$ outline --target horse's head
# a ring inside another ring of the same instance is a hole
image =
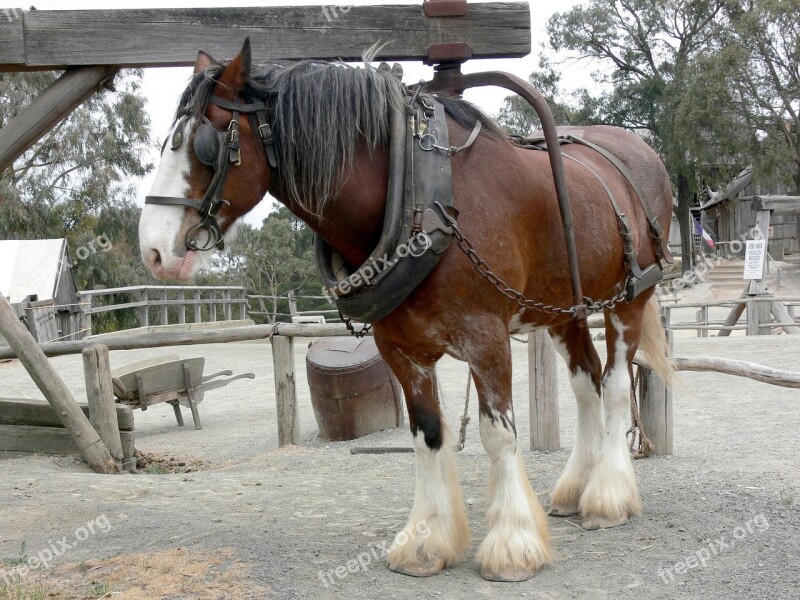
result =
[[[251,64],[250,43],[246,40],[240,54],[226,65],[220,65],[204,52],[198,54],[192,81],[184,94],[171,134],[163,146],[158,170],[139,222],[140,249],[143,261],[157,279],[189,280],[208,262],[216,249],[222,248],[224,238],[238,219],[248,212],[263,198],[272,183],[270,165],[274,167],[271,131],[264,103],[248,101],[241,96],[249,81]]]

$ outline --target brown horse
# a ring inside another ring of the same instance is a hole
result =
[[[416,455],[416,491],[408,523],[389,553],[390,569],[413,575],[433,575],[460,560],[471,540],[456,469],[453,437],[442,415],[435,392],[435,364],[445,353],[468,363],[479,395],[481,441],[490,458],[487,532],[476,555],[484,578],[516,582],[530,577],[552,557],[546,517],[524,470],[515,430],[509,335],[546,327],[568,366],[579,409],[575,448],[550,498],[551,515],[580,515],[585,529],[618,526],[640,512],[641,504],[626,442],[633,356],[640,346],[661,373],[667,373],[663,332],[652,290],[605,310],[608,362],[603,370],[587,328],[569,317],[526,309],[498,293],[453,243],[425,281],[392,313],[374,324],[374,336],[381,353],[403,386]],[[200,52],[191,82],[182,96],[171,139],[165,144],[157,176],[140,220],[140,244],[144,262],[159,279],[189,280],[207,261],[225,234],[270,191],[352,265],[362,265],[376,245],[382,229],[387,191],[389,114],[404,107],[404,87],[390,71],[320,62],[251,65],[249,43],[240,54],[225,65]],[[548,305],[571,306],[571,286],[563,233],[548,154],[516,147],[491,121],[468,103],[446,100],[451,144],[463,145],[478,118],[485,126],[471,148],[452,157],[452,191],[461,229],[495,273],[511,286]],[[610,162],[586,146],[569,146],[566,166],[584,294],[596,299],[610,299],[621,292],[626,276],[618,220],[598,173],[631,221],[640,265],[656,262],[644,212],[629,183]],[[656,154],[639,137],[613,127],[581,128],[581,136],[615,153],[634,173],[662,223],[669,223],[673,197],[666,171]]]

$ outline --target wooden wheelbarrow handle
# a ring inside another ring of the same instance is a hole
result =
[[[224,370],[213,374],[205,376],[203,376],[201,380],[201,384],[211,380],[217,377],[224,376],[229,376],[233,375],[233,370]]]
[[[236,380],[245,378],[254,380],[255,376],[253,373],[243,373],[224,380],[209,381],[205,381],[192,390],[196,393],[199,392],[205,392],[213,389],[217,389],[223,387]]]

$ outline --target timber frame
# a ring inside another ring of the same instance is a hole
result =
[[[250,36],[255,54],[273,59],[297,60],[304,58],[358,60],[366,49],[377,43],[387,42],[379,57],[383,60],[423,61],[429,64],[473,58],[516,58],[531,52],[530,6],[522,0],[468,5],[466,0],[425,0],[419,5],[274,7],[207,9],[161,9],[50,11],[7,9],[0,21],[0,72],[67,69],[49,89],[0,129],[0,173],[96,91],[113,87],[113,79],[121,67],[193,66],[199,48],[218,56],[232,56],[239,50],[243,37]]]

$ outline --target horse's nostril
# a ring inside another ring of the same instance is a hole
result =
[[[150,260],[152,265],[157,267],[162,265],[162,261],[161,256],[158,250],[152,248],[151,253]]]

